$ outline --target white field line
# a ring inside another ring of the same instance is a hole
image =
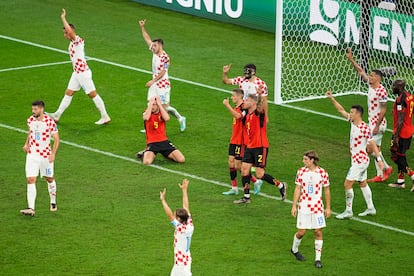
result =
[[[90,147],[64,140],[60,140],[60,143],[71,146],[76,148],[114,158],[143,165],[141,162],[135,159],[104,151]],[[224,187],[231,188],[231,185],[218,181],[209,179],[199,176],[175,170],[170,169],[157,165],[148,165],[151,167],[163,171],[174,174],[208,183]],[[414,236],[414,232],[412,232],[394,227],[365,220],[358,218],[351,218],[351,219],[359,222],[371,225],[377,227],[412,236]],[[0,127],[21,133],[27,134],[28,131],[0,123]],[[262,192],[258,194],[263,197],[272,199],[277,200],[281,200],[281,198],[263,193]],[[288,200],[285,200],[286,203],[292,204],[292,201]],[[332,215],[337,215],[337,212],[332,212]]]
[[[41,67],[44,67],[58,65],[62,64],[71,63],[71,61],[64,61],[60,62],[55,62],[51,63],[39,64],[24,66],[19,67],[9,68],[0,69],[0,72],[14,71],[19,70],[29,69]]]
[[[142,164],[137,160],[131,158],[100,150],[63,140],[59,140],[63,143],[78,148],[115,158],[135,163]],[[227,187],[231,187],[228,184],[183,172],[173,170],[156,165],[149,165],[152,167],[167,172],[191,178],[216,185]],[[373,222],[357,218],[351,218],[352,220],[397,232],[412,236],[414,236],[414,232],[409,231]],[[6,36],[0,35],[0,38],[6,39],[17,42],[53,51],[67,54],[69,52],[39,44],[14,38]],[[112,62],[100,59],[90,57],[88,58],[111,65],[140,72],[151,74],[151,72],[146,70]],[[332,115],[290,105],[281,105],[290,108],[323,116],[331,118],[345,120],[341,117]],[[190,84],[206,88],[223,92],[230,93],[230,91],[199,83],[177,78],[170,77],[170,78]],[[27,131],[17,128],[0,123],[0,127],[1,127],[23,133],[27,133]],[[279,200],[282,198],[260,193],[261,196],[273,199]],[[289,200],[285,200],[286,203],[293,203]],[[339,213],[333,212],[331,214],[335,215]]]

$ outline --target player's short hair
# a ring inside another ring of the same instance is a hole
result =
[[[246,64],[244,67],[244,69],[251,69],[255,71],[256,71],[256,67],[255,64]]]
[[[152,40],[153,44],[155,42],[162,44],[160,45],[164,45],[163,39],[159,38]]]
[[[314,160],[314,164],[317,165],[317,164],[319,160],[319,159],[318,155],[316,151],[311,150],[306,152],[305,151],[304,156],[306,156],[310,159],[313,159]]]
[[[231,91],[234,92],[239,95],[242,96],[244,96],[244,91],[243,90],[239,88],[236,88]]]
[[[258,96],[254,94],[249,94],[248,93],[247,98],[250,98],[256,102],[258,102]]]
[[[69,22],[69,26],[74,30],[75,30],[75,28],[74,24],[70,23]],[[65,29],[65,27],[62,28]]]
[[[32,102],[32,106],[36,106],[43,107],[43,109],[45,105],[43,101],[41,100],[37,100]]]
[[[375,69],[371,71],[373,72],[382,79],[383,77],[383,72],[382,71],[378,69]]]
[[[363,107],[360,105],[354,105],[350,107],[352,108],[350,109],[355,109],[357,112],[361,114],[361,116],[363,115],[364,111]]]
[[[180,222],[184,224],[186,224],[189,217],[189,214],[187,210],[183,208],[180,208],[176,209],[175,213],[177,218],[179,218]]]

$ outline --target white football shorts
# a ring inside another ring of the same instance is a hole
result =
[[[324,213],[316,214],[312,213],[308,214],[305,214],[301,212],[298,212],[297,217],[297,228],[300,229],[318,229],[326,227],[326,223],[324,215]]]
[[[36,177],[39,175],[39,171],[41,177],[53,177],[54,175],[54,162],[50,163],[48,159],[49,158],[44,158],[39,156],[35,156],[31,154],[27,154],[26,159],[26,164],[25,169],[26,173],[26,177]]]
[[[86,70],[85,72],[77,73],[75,71],[73,72],[68,85],[67,89],[74,91],[78,91],[82,88],[87,95],[91,92],[96,90],[94,83],[92,79],[92,71],[90,70]]]
[[[151,97],[158,96],[159,96],[161,100],[161,104],[169,104],[170,102],[170,92],[171,88],[170,87],[166,88],[158,88],[155,82],[149,89],[148,91],[148,95],[147,99],[148,101]]]
[[[367,171],[369,164],[369,162],[362,164],[360,164],[352,163],[352,165],[347,174],[346,179],[348,180],[361,182],[367,179]]]

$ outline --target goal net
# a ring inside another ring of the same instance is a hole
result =
[[[413,64],[414,30],[414,0],[277,0],[276,26],[275,95],[275,103],[284,103],[324,97],[326,90],[331,89],[336,93],[346,94],[357,93],[365,94],[367,89],[345,56],[346,49],[351,48],[355,60],[362,65],[367,72],[374,69],[380,69],[386,74],[382,84],[389,90],[392,81],[397,78],[405,79],[410,89],[414,83]]]

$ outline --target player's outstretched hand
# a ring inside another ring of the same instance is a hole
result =
[[[189,180],[185,179],[184,178],[181,184],[178,184],[179,186],[182,190],[186,190],[187,189],[189,184]]]
[[[231,64],[223,66],[223,73],[226,73],[226,75],[229,71],[232,65],[233,64]]]
[[[142,19],[140,20],[139,21],[139,25],[140,27],[144,27],[146,22],[146,19]]]
[[[61,18],[65,18],[66,16],[66,11],[63,7],[62,9]]]
[[[164,188],[163,191],[160,191],[160,200],[162,200],[160,201],[165,200],[166,188]]]

